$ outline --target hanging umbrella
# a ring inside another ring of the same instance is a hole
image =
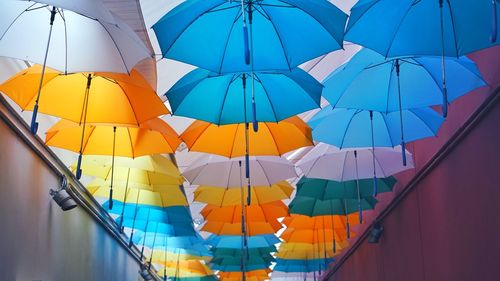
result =
[[[56,70],[46,69],[43,83],[40,87],[43,101],[38,108],[40,112],[69,120],[74,122],[86,124],[113,124],[117,126],[137,126],[141,123],[169,112],[159,97],[143,77],[134,69],[130,75],[125,74],[92,72],[86,73],[65,74]],[[24,110],[35,110],[38,90],[43,69],[38,64],[20,72],[2,84],[0,90],[7,95]]]
[[[213,253],[214,257],[221,257],[228,256],[233,257],[242,255],[242,253],[239,249],[221,248],[214,247],[209,250]],[[249,249],[248,251],[248,255],[253,256],[265,257],[266,258],[272,257],[273,256],[269,254],[277,251],[276,247],[274,246],[270,246],[272,247],[257,248]]]
[[[372,210],[378,201],[372,197],[366,197],[359,199],[342,199],[320,200],[313,198],[296,196],[289,205],[290,214],[300,214],[312,217],[314,216],[333,215],[347,215],[355,212],[359,212],[359,209],[364,210]]]
[[[328,268],[328,264],[334,261],[333,259],[327,259],[326,261],[323,259],[308,260],[296,259],[277,259],[276,264],[273,271],[288,272],[304,272],[323,271]]]
[[[180,4],[152,26],[157,36],[164,57],[181,61],[220,73],[267,70],[289,71],[304,62],[334,50],[342,48],[343,32],[347,16],[332,4],[324,0],[308,2],[294,0],[234,1],[212,0],[191,0]]]
[[[32,133],[36,133],[37,126],[36,119],[38,107],[50,104],[40,92],[45,82],[44,75],[46,66],[68,73],[87,71],[101,71],[125,73],[130,73],[132,69],[139,61],[152,57],[151,53],[134,31],[126,24],[110,12],[99,1],[64,1],[60,0],[52,1],[37,0],[39,1],[3,1],[0,5],[0,17],[2,21],[0,25],[0,55],[29,61],[44,65],[40,68],[40,75],[34,80],[32,85],[34,92],[32,107],[34,112],[31,124]],[[45,44],[45,48],[41,47],[33,47]]]
[[[246,220],[250,222],[268,222],[288,215],[288,207],[281,201],[275,201],[267,204],[246,206],[244,208]],[[219,207],[212,205],[207,205],[200,212],[206,220],[211,221],[233,223],[237,223],[241,222],[241,215],[242,209],[241,205],[230,206],[226,207]]]
[[[211,235],[206,239],[206,243],[214,247],[223,248],[241,249],[242,240],[242,236],[223,236]],[[248,239],[248,249],[254,248],[258,248],[269,247],[281,242],[275,235],[269,234],[265,235],[249,236]]]
[[[358,214],[354,213],[347,216],[334,215],[330,215],[310,217],[305,215],[291,214],[283,219],[282,223],[288,228],[292,228],[296,230],[306,229],[307,230],[314,229],[312,230],[333,229],[340,229],[342,230],[347,228],[347,222],[351,225],[356,225],[359,220],[357,215]]]
[[[194,192],[194,201],[201,202],[222,207],[241,205],[240,196],[241,198],[241,189],[233,188],[229,188],[225,189],[217,187],[205,186],[199,186]],[[251,204],[260,205],[269,203],[280,200],[289,199],[293,191],[293,187],[286,181],[281,181],[269,187],[267,186],[255,186],[251,187]],[[247,190],[243,188],[244,196],[247,196]]]
[[[164,264],[167,262],[177,260],[177,259],[182,260],[198,260],[208,262],[212,257],[213,256],[209,254],[204,256],[195,255],[191,253],[188,251],[181,249],[176,250],[178,251],[166,251],[159,249],[158,249],[154,251],[153,255],[152,262],[158,264]]]
[[[447,67],[447,86],[446,91],[442,88],[441,65],[441,59],[437,57],[414,56],[393,58],[388,58],[368,49],[364,49],[359,52],[345,65],[339,68],[324,80],[325,88],[324,95],[331,105],[337,108],[352,108],[387,112],[443,104],[443,114],[446,115],[447,104],[479,87],[486,86],[474,62],[465,57],[445,59]]]
[[[213,269],[213,265],[222,266],[239,266],[241,261],[239,256],[219,256],[213,258],[210,263]],[[266,257],[249,255],[246,260],[246,265],[250,266],[255,265],[262,265],[264,269],[265,268],[270,266],[271,262],[275,260],[270,254]],[[227,271],[231,271],[229,270],[224,270]]]
[[[401,151],[400,147],[392,148],[376,147],[372,149],[365,148],[356,150],[356,159],[352,149],[338,149],[337,147],[329,145],[325,143],[319,143],[296,163],[306,177],[332,180],[339,181],[347,181],[351,180],[373,178],[375,179],[388,177],[413,167],[412,155],[407,150],[405,153],[408,161],[406,166],[402,165],[400,159]]]
[[[336,242],[336,247],[340,243],[344,242],[347,238],[346,229],[301,229],[287,228],[280,234],[280,238],[287,242],[304,243],[314,244],[321,243],[332,243]],[[354,237],[355,233],[351,231],[350,237]]]
[[[219,75],[203,69],[195,69],[179,80],[166,94],[173,111],[174,115],[184,116],[209,122],[220,125],[240,123],[244,123],[250,120],[258,120],[262,122],[277,122],[297,114],[319,107],[323,86],[311,76],[301,69],[296,68],[289,72],[282,73],[274,72],[258,72],[254,74],[255,83],[254,90],[254,98],[246,94],[246,80],[252,74],[242,73],[234,73],[223,75]],[[255,115],[245,109],[251,109],[252,103],[257,104]],[[247,116],[243,116],[246,111]]]
[[[341,199],[355,199],[359,197],[368,197],[373,196],[373,180],[357,180],[340,182],[329,180],[312,178],[302,177],[297,184],[297,189],[296,196],[315,198],[320,200]],[[392,191],[393,187],[396,183],[396,179],[392,177],[386,178],[378,178],[377,180],[378,192],[382,193]]]
[[[174,153],[181,142],[176,132],[166,123],[158,118],[157,118],[142,122],[138,128],[132,127],[122,127],[102,125],[87,125],[83,126],[67,120],[61,120],[48,130],[46,134],[46,144],[79,153],[79,157],[77,165],[77,177],[81,176],[81,172],[80,167],[83,154],[90,155],[106,155],[130,157],[136,157],[146,155],[164,153]]]
[[[441,78],[443,94],[443,112],[446,117],[447,109],[447,85],[446,78],[454,76],[446,73],[451,66],[444,56],[457,57],[498,44],[496,37],[500,23],[497,19],[497,14],[500,10],[496,0],[479,0],[475,1],[461,0],[452,1],[436,0],[424,0],[416,2],[412,0],[397,1],[393,0],[367,0],[358,2],[352,9],[350,18],[346,31],[346,40],[362,45],[376,51],[386,57],[393,57],[413,55],[432,55],[441,56]]]
[[[280,156],[290,151],[303,147],[313,145],[310,128],[299,117],[292,117],[277,123],[260,123],[260,130],[256,132],[251,131],[249,134],[249,148],[248,155],[255,156]],[[239,157],[246,155],[245,142],[245,128],[244,124],[235,124],[219,126],[202,121],[195,121],[181,134],[181,138],[186,144],[191,151],[205,152],[219,155],[227,157]]]
[[[214,186],[228,188],[240,188],[242,180],[242,169],[246,169],[244,159],[240,157],[229,159],[216,155],[204,154],[196,160],[194,164],[187,168],[183,173],[184,177],[193,185],[201,185]],[[249,156],[250,169],[252,172],[252,184],[255,186],[270,186],[283,180],[296,177],[297,175],[293,164],[284,158],[273,156]],[[242,164],[241,170],[239,164],[240,160]]]
[[[364,110],[352,109],[334,109],[330,106],[324,108],[311,119],[310,123],[313,128],[313,136],[315,140],[342,148],[379,147],[393,147],[401,144],[401,148],[404,167],[407,163],[406,156],[406,143],[425,138],[435,136],[437,132],[444,120],[442,117],[430,108],[419,108],[403,110],[398,112],[383,113]]]
[[[209,232],[213,234],[220,235],[242,235],[242,227],[241,223],[230,223],[214,221],[207,221],[200,230]],[[272,220],[265,222],[261,222],[247,221],[245,224],[245,234],[249,236],[261,235],[266,234],[273,234],[280,230],[283,226],[276,220]]]
[[[269,279],[269,273],[272,271],[269,269],[260,269],[262,270],[257,270],[247,271],[245,274],[247,278],[247,280],[252,277],[256,278],[260,281]],[[218,272],[219,277],[224,280],[231,279],[235,278],[235,280],[240,280],[241,276],[241,272],[237,271],[238,272]]]

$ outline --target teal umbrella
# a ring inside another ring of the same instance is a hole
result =
[[[340,182],[329,180],[302,177],[297,184],[297,196],[314,198],[320,200],[347,199],[358,199],[358,195],[362,198],[368,197],[372,197],[373,179],[365,179]],[[397,180],[393,177],[389,177],[387,178],[377,178],[377,182],[378,190],[380,193],[393,191],[392,190]]]

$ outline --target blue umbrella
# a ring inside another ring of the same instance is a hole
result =
[[[323,259],[313,259],[309,260],[297,259],[286,259],[276,258],[276,265],[273,270],[283,272],[306,272],[321,271],[326,270],[329,264],[335,260],[333,258]]]
[[[290,71],[302,63],[326,53],[342,48],[345,23],[348,16],[327,0],[306,1],[300,0],[241,0],[234,1],[220,0],[189,0],[182,3],[161,18],[153,27],[159,42],[164,57],[195,65],[219,73],[225,73],[275,70],[280,71]]]
[[[223,248],[240,249],[242,242],[242,236],[238,236],[220,235],[222,236],[215,235],[211,235],[206,239],[206,243],[214,247]],[[264,235],[260,235],[252,236],[247,237],[248,243],[248,248],[259,248],[270,247],[274,245],[281,242],[279,238],[272,234],[268,234]]]
[[[351,10],[350,20],[346,29],[346,40],[356,43],[374,50],[386,57],[392,57],[412,55],[440,55],[442,59],[442,77],[444,101],[447,101],[446,72],[448,62],[445,62],[445,56],[457,57],[498,44],[496,37],[500,24],[497,20],[497,14],[500,10],[497,0],[419,0],[360,0]],[[446,117],[446,103],[443,103],[443,112]]]
[[[311,119],[309,123],[313,130],[313,138],[317,141],[324,142],[342,148],[379,147],[393,147],[398,145],[402,145],[402,150],[403,164],[406,165],[406,161],[405,144],[420,139],[435,136],[437,132],[444,120],[438,113],[429,108],[422,108],[406,109],[396,112],[385,113],[356,109],[344,109],[338,108],[334,109],[330,106],[326,106]]]
[[[479,87],[486,85],[482,79],[481,75],[474,62],[465,57],[455,58],[446,58],[448,87],[447,92],[447,100],[443,101],[440,57],[404,57],[388,59],[377,53],[368,49],[364,49],[359,52],[347,63],[328,76],[324,82],[325,87],[323,94],[332,106],[339,108],[353,108],[386,112],[450,103],[459,97]]]
[[[220,125],[242,123],[253,118],[249,113],[244,117],[245,107],[250,108],[252,100],[249,96],[245,97],[243,85],[244,81],[248,75],[240,73],[221,75],[202,69],[195,69],[178,81],[166,94],[173,111],[174,115],[183,116],[202,120]],[[267,72],[255,73],[255,103],[259,105],[256,109],[256,119],[261,122],[277,122],[297,114],[319,107],[323,87],[318,81],[301,69],[296,68],[290,72],[279,73]],[[246,106],[244,100],[246,97]]]

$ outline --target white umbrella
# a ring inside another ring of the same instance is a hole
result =
[[[306,177],[340,181],[345,181],[372,178],[374,178],[374,195],[376,195],[376,177],[384,178],[413,167],[413,162],[411,153],[406,150],[404,150],[409,161],[405,167],[401,161],[401,147],[392,148],[380,147],[356,149],[342,149],[323,143],[319,143],[300,160],[296,164],[302,171]]]
[[[215,155],[205,154],[198,158],[194,165],[187,168],[182,175],[193,185],[207,185],[228,188],[232,187],[236,188],[240,188],[245,175],[245,161],[244,157],[239,157],[231,159]],[[297,176],[294,165],[284,158],[273,156],[250,156],[249,161],[252,173],[251,182],[253,186],[270,186],[280,181],[287,179],[292,178]]]
[[[43,65],[43,70],[47,66],[66,73],[83,72],[106,72],[129,73],[134,66],[141,60],[152,57],[151,53],[141,40],[129,26],[110,12],[98,0],[39,0],[35,1],[3,0],[0,4],[0,56],[10,57],[25,60]],[[36,120],[39,96],[33,113],[32,132],[36,131]],[[40,86],[43,85],[43,71]]]

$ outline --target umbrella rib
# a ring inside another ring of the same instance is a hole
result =
[[[385,118],[386,115],[382,113],[379,113],[383,120],[384,125],[386,128],[387,134],[388,134],[391,141],[392,148],[393,147],[395,146],[393,142],[392,137],[391,131],[388,126]]]
[[[389,103],[391,91],[391,87],[392,77],[394,69],[394,63],[392,63],[391,67],[391,71],[389,75],[389,78],[387,91],[386,108],[385,112],[387,113],[389,110]]]
[[[354,113],[351,117],[347,125],[343,135],[341,143],[339,148],[342,149],[344,144],[345,138],[347,134],[347,132],[349,129],[351,123],[354,118],[360,111],[358,110],[357,109],[355,113],[354,111]],[[349,110],[351,109],[347,109],[345,110]]]
[[[114,38],[108,30],[103,23],[98,20],[96,21],[99,22],[99,23],[108,34],[112,41],[115,46],[115,47],[119,54],[122,62],[126,70],[128,75],[130,75],[130,70],[129,70],[127,65],[124,59],[124,57],[121,51],[121,50],[116,42]],[[149,54],[149,51],[148,52]]]
[[[96,128],[95,126],[89,126],[90,133],[89,135],[82,146],[82,153],[83,155],[83,151],[87,150],[86,149],[86,147],[88,143]]]
[[[270,15],[265,11],[264,7],[261,7],[263,12],[265,13],[269,20],[274,30],[282,48],[281,49],[283,50],[283,54],[286,60],[289,72],[290,70],[291,72],[291,67],[286,51],[285,46],[279,32],[278,31]]]
[[[393,43],[396,37],[403,22],[409,13],[412,8],[412,6],[411,6],[409,7],[408,7],[402,19],[400,20],[396,29],[391,40],[390,41],[387,49],[385,54],[385,58],[387,58],[390,51],[393,45]]]
[[[276,110],[275,110],[273,102],[271,100],[268,92],[262,83],[261,84],[263,90],[264,90],[267,100],[268,100],[270,105],[276,122],[278,122],[280,121],[276,114]],[[258,77],[256,73],[255,75],[257,77]]]
[[[130,132],[130,128],[124,128],[127,132],[129,139],[130,146],[132,154],[132,158],[135,158],[135,156],[132,140]],[[137,129],[140,130],[140,128]]]
[[[229,157],[230,158],[234,157],[233,156],[233,152],[235,151],[233,151],[235,146],[235,142],[238,131],[240,127],[240,124],[236,124],[236,126],[234,127],[236,127],[235,131],[233,135],[233,140],[231,146]],[[246,127],[246,124],[245,125]],[[244,129],[245,131],[245,128]]]
[[[454,20],[453,11],[451,4],[452,3],[448,0],[446,2],[448,3],[450,16],[452,29],[453,31],[454,45],[457,57],[459,57],[459,52],[457,42],[457,33],[456,33]],[[443,30],[442,32],[444,32]]]
[[[229,81],[228,85],[227,85],[223,100],[219,111],[218,121],[217,124],[221,125],[221,121],[222,113],[224,108],[228,93],[232,83],[235,80],[231,79],[231,81]],[[235,76],[239,76],[237,75],[232,75]]]
[[[345,167],[347,158],[349,153],[349,152],[348,150],[345,154],[344,160],[342,166],[342,168],[341,181],[345,180],[344,179],[344,172],[346,169]]]
[[[65,37],[64,35],[65,41],[65,74],[69,73],[68,72],[68,50],[67,27],[66,20],[64,14],[64,10],[60,9],[60,11],[58,8],[58,13],[59,13],[63,21],[64,25],[64,31]]]
[[[262,165],[258,159],[256,159],[256,161],[262,169],[266,178],[267,181],[270,187],[273,184],[268,177],[266,172],[265,171],[264,167]],[[258,200],[257,193],[256,192],[256,196]],[[261,201],[257,200],[258,201],[260,202]]]
[[[126,98],[132,110],[131,110],[133,114],[135,119],[135,123],[140,127],[139,120],[136,113],[131,101],[128,95],[125,90],[120,83],[115,81],[115,83],[119,86],[123,93],[123,94]],[[146,120],[142,120],[142,121],[146,121],[155,118],[153,117],[151,118]],[[98,76],[101,77],[103,76]],[[106,80],[108,80],[107,78]]]
[[[238,8],[237,11],[235,19],[234,19],[230,29],[225,43],[219,68],[219,74],[222,73],[222,69],[224,61],[226,56],[226,52],[230,38],[234,28],[235,24],[237,21],[239,17],[240,10]]]
[[[378,164],[378,165],[380,168],[384,177],[385,178],[389,176],[391,175],[387,175],[384,169],[384,167],[380,162],[378,158],[377,156],[376,158],[375,152],[376,151],[372,150],[373,158],[374,156],[375,160]],[[376,169],[376,167],[373,168]],[[406,151],[405,152],[406,154]]]
[[[266,128],[268,129],[270,136],[271,134],[271,139],[272,139],[275,145],[276,149],[277,152],[280,157],[282,154],[278,146],[278,143],[276,141],[271,129],[269,127],[267,123],[264,123]]]
[[[14,24],[25,12],[29,11],[29,9],[37,4],[38,3],[34,3],[26,9],[22,11],[19,15],[18,14],[5,30],[5,32],[0,36],[0,40],[4,39],[3,38],[10,29]]]

